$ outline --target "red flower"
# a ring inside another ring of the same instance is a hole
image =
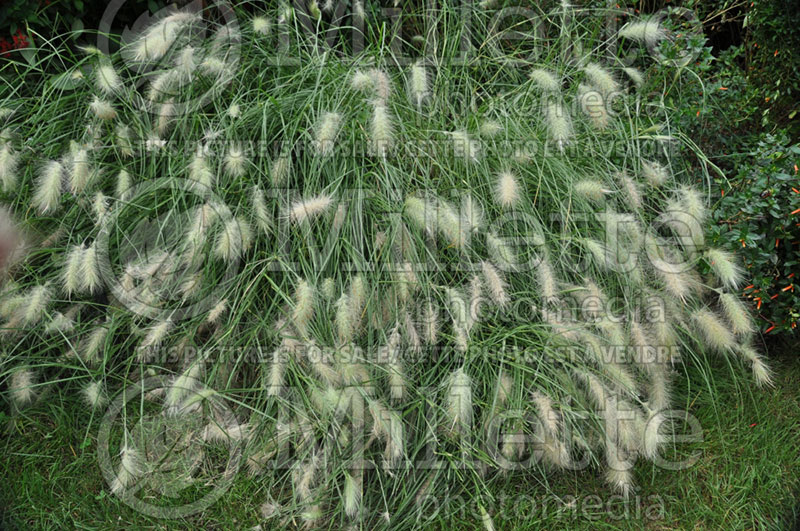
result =
[[[22,48],[26,48],[29,44],[27,40],[27,35],[23,33],[21,29],[18,29],[18,33],[12,36],[14,43],[16,49]]]

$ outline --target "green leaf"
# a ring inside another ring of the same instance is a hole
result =
[[[77,39],[80,35],[84,28],[84,24],[81,18],[75,18],[73,20],[71,29],[73,33],[72,38]]]
[[[29,46],[25,48],[19,50],[22,56],[29,64],[33,65],[37,59],[35,59],[36,53],[36,46],[34,40],[33,35],[28,32],[28,36]]]

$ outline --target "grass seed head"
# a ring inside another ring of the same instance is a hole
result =
[[[318,217],[328,210],[332,203],[332,198],[328,195],[321,195],[311,198],[294,202],[289,211],[289,218],[291,222],[299,224],[312,220]]]
[[[649,46],[653,46],[666,37],[665,29],[655,20],[643,20],[626,23],[619,31],[618,34],[621,37],[643,43]]]
[[[100,99],[99,97],[95,96],[89,107],[96,117],[102,120],[113,120],[116,116],[116,111],[108,101]]]
[[[271,183],[275,186],[280,186],[286,183],[290,176],[291,170],[291,158],[289,154],[280,154],[273,162],[270,168]]]
[[[315,300],[314,290],[306,280],[301,280],[296,287],[294,301],[294,306],[292,318],[296,329],[303,336],[307,336],[307,328],[313,316],[314,310],[314,298]]]
[[[718,352],[725,353],[733,350],[737,343],[733,334],[725,323],[721,320],[717,314],[707,308],[703,308],[692,313],[692,319],[696,329],[699,334],[704,340],[707,346]]]
[[[190,25],[195,24],[200,21],[200,13],[178,12],[165,17],[148,28],[131,46],[132,58],[137,61],[148,62],[158,61],[165,56],[184,30]]]
[[[754,348],[748,344],[737,346],[737,351],[742,358],[751,364],[754,377],[759,387],[774,387],[773,373],[767,364],[763,356]]]
[[[447,423],[445,427],[447,432],[452,434],[465,431],[471,429],[473,417],[472,390],[472,380],[462,366],[453,372],[448,379],[446,403]]]
[[[649,184],[653,187],[658,188],[665,185],[670,178],[670,175],[668,171],[664,166],[657,162],[644,160],[646,161],[642,161],[642,173]]]
[[[423,316],[423,338],[426,344],[430,345],[434,345],[437,343],[439,326],[438,321],[438,313],[432,301],[429,301],[425,304]]]
[[[544,69],[537,68],[530,72],[529,76],[541,91],[547,93],[561,93],[561,84],[556,74]]]
[[[569,142],[572,136],[572,123],[569,115],[565,107],[558,102],[548,101],[545,105],[544,114],[550,139],[554,142],[562,153]]]
[[[252,19],[252,27],[255,34],[262,36],[270,36],[272,29],[272,24],[271,20],[267,17],[257,16]]]
[[[325,112],[320,118],[316,127],[314,145],[315,150],[319,156],[324,157],[329,156],[333,151],[335,147],[335,143],[340,127],[342,118],[341,114],[334,112]]]
[[[85,403],[94,409],[101,407],[107,403],[107,398],[101,381],[94,381],[89,383],[82,389],[82,393]]]
[[[643,74],[637,69],[633,67],[624,67],[623,70],[637,88],[641,88],[645,81]]]
[[[449,133],[453,143],[453,151],[455,158],[474,163],[478,161],[481,157],[482,153],[482,147],[480,141],[471,137],[466,130],[457,130]]]
[[[224,160],[224,165],[226,173],[231,176],[236,178],[240,178],[244,176],[247,170],[248,161],[244,150],[240,145],[232,144],[229,148]]]
[[[12,148],[9,144],[5,144],[0,149],[0,185],[5,193],[16,189],[18,177],[19,156]]]
[[[111,62],[102,62],[96,69],[96,86],[105,96],[112,96],[118,93],[122,86],[122,82]]]
[[[488,119],[481,122],[479,131],[481,136],[485,138],[492,138],[503,132],[504,128],[497,120]]]
[[[411,99],[416,103],[417,107],[421,108],[424,101],[429,95],[429,85],[427,71],[422,60],[417,60],[411,68],[410,73],[410,77],[408,83],[408,88]]]
[[[56,160],[47,162],[42,171],[33,198],[33,205],[43,214],[54,212],[59,206],[61,198],[62,188],[62,182],[64,173],[62,164]]]
[[[345,481],[343,493],[343,503],[345,511],[349,518],[354,519],[357,515],[359,511],[362,493],[361,490],[362,488],[360,480],[356,480],[353,475],[345,472]]]
[[[730,324],[733,333],[740,336],[752,334],[755,330],[749,311],[738,297],[729,293],[720,294],[720,301],[722,308],[724,314]]]
[[[95,216],[95,225],[100,226],[104,220],[108,212],[108,199],[101,191],[97,191],[95,195],[92,204],[92,209]]]
[[[743,276],[743,272],[736,262],[733,255],[729,252],[716,248],[709,248],[705,254],[706,258],[712,270],[718,279],[726,288],[736,290],[741,283]]]
[[[33,287],[29,290],[25,298],[25,303],[17,309],[19,321],[23,324],[30,325],[40,322],[44,316],[45,311],[52,299],[52,290],[48,282]]]
[[[385,158],[391,150],[394,144],[394,130],[387,107],[381,103],[374,105],[372,119],[370,123],[370,144],[372,153],[380,157]]]
[[[105,343],[108,336],[108,328],[103,325],[98,325],[93,328],[86,339],[80,343],[79,354],[84,362],[91,366],[97,365],[101,360],[104,350]]]
[[[602,93],[604,98],[620,92],[620,86],[618,82],[610,72],[597,63],[590,62],[583,69],[589,82]]]
[[[82,273],[81,269],[85,247],[82,245],[77,245],[72,247],[66,258],[62,272],[62,278],[63,290],[66,295],[70,296],[74,293],[78,292],[81,288],[82,282]]]
[[[170,319],[163,319],[165,320],[157,321],[147,329],[145,336],[139,347],[143,350],[160,346],[166,338],[172,329],[174,325]]]
[[[228,299],[221,299],[209,312],[206,318],[206,322],[216,324],[225,313],[228,308]]]
[[[116,198],[121,201],[125,201],[129,199],[131,192],[132,181],[130,173],[127,170],[123,169],[117,174],[115,193]]]
[[[12,374],[9,381],[9,393],[14,403],[18,406],[23,406],[32,402],[35,396],[34,388],[35,382],[35,376],[32,370],[25,368],[21,368],[15,370]]]
[[[507,293],[507,286],[500,273],[489,261],[482,261],[481,266],[485,282],[492,300],[500,307],[504,307],[509,303],[510,299]]]
[[[101,281],[98,263],[96,242],[94,242],[83,251],[80,265],[81,279],[81,290],[90,293],[94,293],[98,291],[101,286]]]
[[[586,199],[596,202],[600,202],[604,201],[606,194],[611,192],[604,187],[603,184],[595,180],[585,179],[577,182],[574,186],[575,192]]]
[[[269,234],[272,230],[273,222],[272,217],[268,209],[263,191],[256,185],[254,185],[252,191],[252,196],[253,219],[258,229],[265,234]]]
[[[498,204],[504,208],[510,208],[518,205],[521,195],[520,186],[518,181],[514,174],[508,171],[505,171],[500,173],[497,179],[495,187],[495,198]]]

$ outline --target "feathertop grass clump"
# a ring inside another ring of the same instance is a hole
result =
[[[166,389],[142,397],[174,429],[195,422],[200,441],[218,449],[241,445],[246,468],[269,494],[270,516],[283,525],[412,527],[428,496],[459,489],[481,498],[503,473],[548,474],[585,462],[619,492],[631,493],[637,460],[657,460],[673,434],[664,412],[679,401],[672,389],[708,356],[722,356],[747,364],[757,385],[770,385],[772,374],[754,345],[752,320],[736,294],[743,275],[733,255],[704,246],[708,199],[693,183],[709,180],[707,160],[686,145],[673,149],[681,135],[650,135],[676,121],[660,100],[648,101],[648,62],[641,60],[637,70],[590,52],[578,62],[555,53],[515,67],[477,47],[476,64],[453,66],[462,29],[448,25],[448,37],[398,67],[370,12],[358,1],[353,13],[364,22],[365,49],[344,62],[307,28],[288,5],[236,25],[209,28],[206,40],[192,38],[205,21],[198,13],[175,10],[112,56],[53,48],[21,92],[3,93],[0,153],[0,197],[7,212],[0,257],[0,383],[14,412],[38,403],[60,386],[97,413],[119,393],[156,374],[168,377]],[[113,438],[114,494],[159,485],[133,423]],[[561,2],[563,27],[551,26],[553,50],[595,49],[592,15]],[[309,12],[317,31],[344,30],[328,2]],[[662,37],[647,21],[623,27],[623,37],[648,44]],[[47,72],[66,63],[76,90],[59,89]],[[469,39],[490,37],[490,3],[486,2]],[[226,401],[233,417],[217,418],[211,399]],[[481,505],[481,524],[491,529],[493,516]],[[202,464],[220,452],[198,452]]]

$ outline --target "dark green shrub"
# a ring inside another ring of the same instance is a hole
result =
[[[736,250],[748,272],[749,282],[743,292],[751,301],[761,322],[762,331],[772,333],[794,329],[800,316],[800,285],[796,285],[800,271],[800,179],[797,174],[800,161],[800,144],[790,145],[786,136],[775,137],[767,134],[741,163],[737,173],[728,182],[718,181],[721,197],[713,212],[713,218],[717,222],[712,233],[718,244]]]
[[[24,0],[4,0],[0,5],[0,37],[9,38],[21,31],[26,33],[28,27],[49,37],[55,34],[70,31],[79,31],[84,29],[97,30],[102,17],[109,5],[108,0],[42,0],[38,1]],[[114,21],[115,25],[131,24],[144,12],[156,13],[168,3],[161,0],[126,0],[115,14]]]
[[[747,73],[753,87],[759,94],[762,105],[762,125],[766,128],[777,126],[790,127],[795,137],[800,131],[797,118],[798,106],[797,102],[800,95],[800,77],[796,74],[800,68],[800,11],[795,0],[757,0],[750,3],[743,23],[746,30],[746,63]]]

